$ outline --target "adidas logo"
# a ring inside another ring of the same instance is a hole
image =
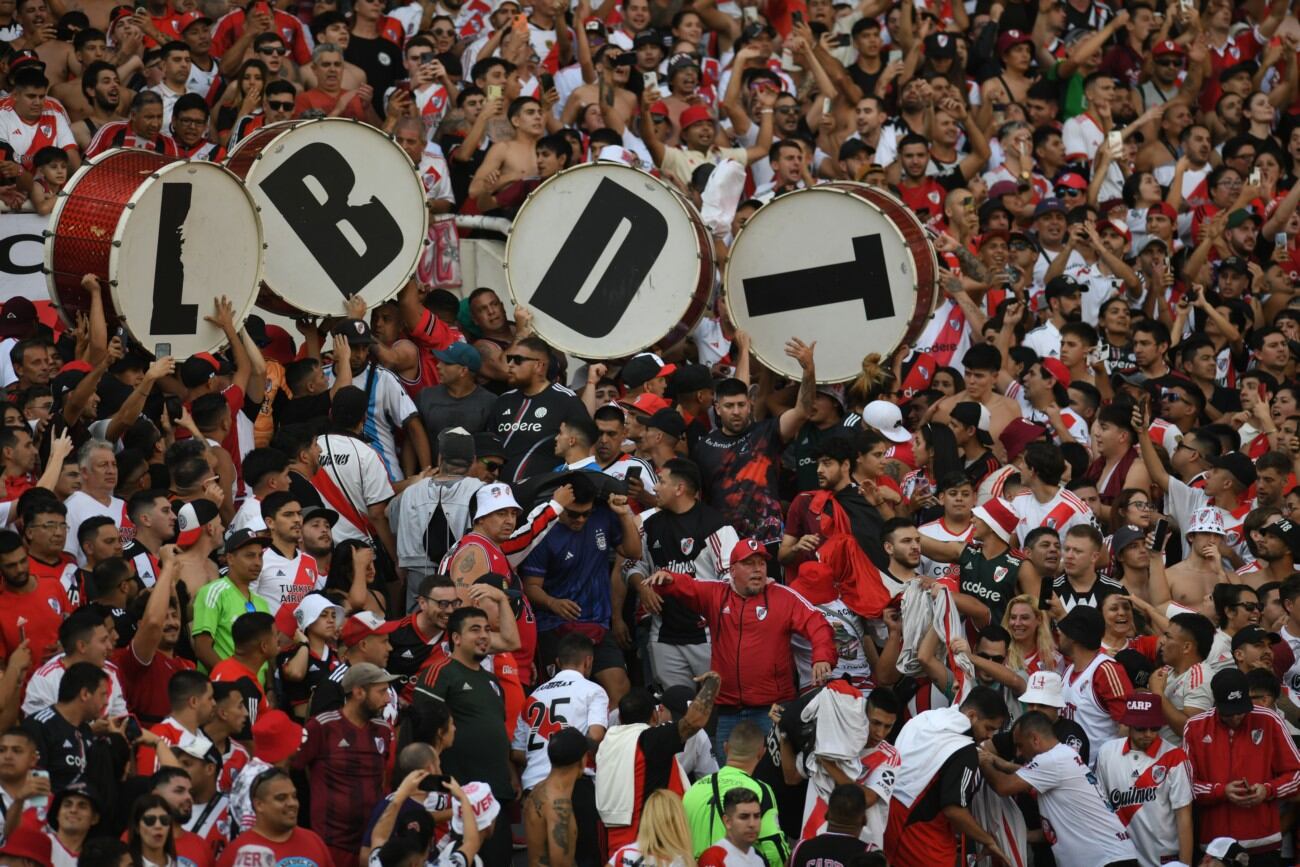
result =
[[[283,570],[281,570],[277,569],[276,576],[277,577],[285,577],[285,574]]]
[[[568,561],[574,558],[574,556],[573,552],[569,551],[570,552],[566,552],[565,559],[565,561]]]
[[[72,749],[73,745],[69,740],[65,740],[63,744],[63,748],[68,749]]]
[[[472,691],[471,685],[467,682],[462,684],[462,691]]]
[[[349,742],[345,739],[341,739],[338,744],[338,748],[342,749],[343,748],[349,748],[350,746]]]
[[[413,655],[412,651],[408,649],[402,653],[401,657],[407,659],[412,659]]]

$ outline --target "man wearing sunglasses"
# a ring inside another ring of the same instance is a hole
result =
[[[233,127],[229,141],[230,148],[263,126],[289,119],[293,117],[297,92],[293,84],[286,80],[276,80],[267,85],[263,93],[262,106],[251,114],[239,118]]]
[[[486,430],[500,437],[507,461],[503,478],[512,483],[520,482],[532,475],[550,470],[554,465],[553,444],[563,422],[570,419],[590,420],[586,408],[574,392],[552,381],[550,376],[551,350],[539,337],[523,337],[509,347],[504,354],[510,390],[496,399]]]
[[[1161,738],[1159,732],[1163,719],[1159,696],[1136,694],[1127,699],[1122,722],[1129,730],[1128,737],[1113,739],[1100,747],[1095,771],[1102,794],[1123,823],[1143,863],[1157,864],[1177,860],[1191,865],[1193,853],[1192,790],[1186,757],[1181,749]]]

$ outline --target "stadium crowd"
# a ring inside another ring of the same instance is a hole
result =
[[[0,307],[0,866],[467,865],[857,865],[1272,866],[1300,862],[1300,485],[1300,243],[1300,26],[1288,0],[861,2],[822,0],[538,0],[353,0],[141,0],[0,0],[0,202],[48,214],[72,170],[115,146],[216,161],[266,122],[343,116],[383,128],[412,156],[433,213],[512,215],[539,181],[578,163],[609,160],[649,170],[700,206],[715,177],[745,177],[735,210],[711,226],[719,262],[744,222],[775,197],[845,178],[889,188],[927,225],[940,262],[938,306],[913,345],[866,357],[854,382],[818,384],[818,353],[870,353],[792,334],[784,350],[803,375],[792,382],[764,367],[718,295],[684,345],[653,347],[620,363],[588,363],[547,346],[530,315],[483,287],[460,296],[411,283],[374,310],[354,298],[336,317],[299,319],[296,334],[207,299],[207,317],[228,339],[222,352],[156,358],[104,316],[107,287],[88,274],[89,315],[52,326],[21,296]]]

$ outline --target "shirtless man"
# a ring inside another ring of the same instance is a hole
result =
[[[95,61],[105,61],[109,59],[106,38],[101,31],[87,29],[77,33],[73,41],[74,53],[80,69],[85,70]],[[76,121],[86,116],[89,111],[89,104],[82,92],[82,77],[77,77],[51,86],[50,95],[62,103],[71,121]]]
[[[128,88],[121,87],[118,72],[108,62],[96,61],[88,65],[80,81],[82,96],[80,100],[85,109],[80,112],[80,119],[71,124],[72,133],[78,145],[84,152],[100,127],[108,123],[123,120],[133,92]]]
[[[516,329],[506,316],[504,305],[497,294],[491,288],[479,288],[469,296],[470,318],[483,335],[472,343],[479,352],[482,362],[479,375],[485,384],[494,381],[503,383],[508,380],[504,352],[516,339]]]
[[[1030,74],[1034,53],[1032,36],[1025,31],[1009,30],[1000,34],[997,41],[997,52],[1003,63],[1003,74],[987,79],[983,85],[982,104],[1024,102],[1030,87],[1036,79]]]
[[[600,96],[600,84],[608,70],[613,86],[615,105],[625,120],[634,119],[638,110],[637,96],[626,88],[632,66],[616,64],[625,53],[619,46],[610,43],[603,46],[595,52],[595,79],[578,87],[571,92],[565,104],[560,121],[567,125],[572,125],[581,120],[579,113],[590,105],[598,103]]]
[[[586,737],[576,728],[565,727],[549,737],[547,753],[551,768],[547,777],[528,793],[523,810],[528,852],[528,863],[550,867],[571,867],[575,862],[578,826],[575,819],[572,798],[574,785],[584,772],[584,761],[588,746]]]
[[[18,0],[17,17],[24,34],[10,45],[16,50],[30,49],[35,51],[46,66],[46,74],[51,84],[61,83],[71,78],[76,68],[72,45],[57,38],[56,22],[45,0]]]
[[[195,598],[202,587],[220,578],[219,570],[211,558],[212,553],[222,546],[224,534],[224,525],[216,506],[209,500],[199,499],[180,507],[182,516],[192,514],[200,520],[207,518],[193,542],[182,548],[175,558],[182,582],[186,584],[191,599]]]
[[[505,141],[498,141],[492,145],[470,184],[469,195],[474,198],[494,194],[520,179],[538,175],[538,169],[535,145],[546,131],[542,106],[539,101],[530,97],[521,97],[514,100],[507,109],[507,118],[514,130],[514,139]]]
[[[1212,595],[1215,584],[1228,582],[1219,547],[1225,536],[1222,521],[1216,508],[1206,507],[1195,512],[1186,533],[1187,542],[1190,550],[1188,557],[1166,570],[1166,578],[1173,603],[1186,609],[1203,614],[1213,619],[1215,615]]]
[[[926,420],[947,424],[952,407],[964,401],[973,401],[981,404],[990,411],[990,434],[996,443],[1001,432],[1012,420],[1021,417],[1020,407],[1015,400],[997,393],[995,387],[998,373],[1002,366],[1001,352],[995,347],[987,344],[975,344],[964,354],[962,362],[966,370],[965,390],[939,401],[930,411]]]

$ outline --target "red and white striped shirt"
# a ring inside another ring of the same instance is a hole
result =
[[[1040,502],[1030,490],[1026,489],[1014,496],[1010,502],[1012,510],[1020,519],[1017,529],[1018,538],[1025,538],[1029,532],[1038,527],[1048,527],[1056,530],[1063,539],[1068,531],[1075,526],[1086,525],[1096,526],[1096,520],[1090,507],[1074,494],[1062,487],[1046,502]]]
[[[179,149],[174,139],[165,133],[160,133],[152,140],[140,137],[131,127],[128,120],[109,122],[100,127],[86,149],[85,156],[89,159],[114,148],[136,148],[154,151],[169,156],[178,156]]]

